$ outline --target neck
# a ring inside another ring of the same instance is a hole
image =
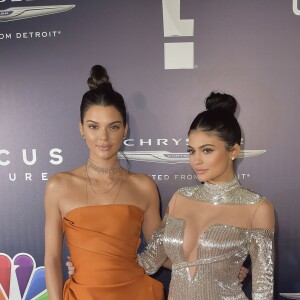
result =
[[[214,204],[214,205],[221,204],[231,203],[232,202],[233,194],[236,190],[241,188],[239,183],[236,177],[235,176],[232,180],[219,183],[215,183],[205,182],[203,188],[202,190],[201,188],[201,197],[200,195],[198,196],[206,202]]]
[[[235,174],[232,174],[229,178],[224,180],[218,181],[211,180],[207,181],[207,183],[212,184],[216,184],[216,185],[225,183],[230,182],[236,178]]]
[[[89,158],[87,162],[87,167],[89,168],[96,173],[101,174],[109,174],[114,173],[120,170],[121,168],[118,161],[115,161],[109,165],[108,164],[104,166],[102,164],[102,166],[98,163],[96,163]]]

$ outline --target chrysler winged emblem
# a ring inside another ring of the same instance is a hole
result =
[[[170,164],[184,163],[188,163],[189,162],[188,158],[189,154],[185,152],[183,153],[176,153],[165,151],[124,151],[124,154],[129,160],[136,161],[152,162]],[[241,150],[239,157],[240,158],[244,158],[257,156],[262,154],[266,152],[266,150]],[[124,158],[120,153],[119,157],[120,159]]]
[[[5,10],[0,10],[0,22],[5,22],[12,21],[29,18],[42,16],[59,13],[68,11],[75,7],[75,5],[53,5],[49,6],[35,6],[21,7],[17,7],[9,8]]]

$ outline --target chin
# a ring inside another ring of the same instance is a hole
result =
[[[205,176],[197,175],[197,177],[198,181],[203,182],[209,181],[211,179],[207,176]]]

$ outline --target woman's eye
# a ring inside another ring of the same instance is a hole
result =
[[[214,149],[206,148],[204,150],[203,148],[203,153],[208,154],[214,151],[212,150]]]
[[[191,149],[187,149],[187,153],[190,155],[192,155],[196,152],[195,151]]]
[[[118,130],[120,127],[121,126],[115,125],[114,125],[110,127],[112,130]]]
[[[88,127],[91,129],[97,129],[99,127],[96,125],[89,125]]]

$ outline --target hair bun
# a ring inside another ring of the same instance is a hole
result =
[[[214,110],[216,109],[225,111],[234,115],[235,112],[237,107],[237,103],[236,99],[232,96],[228,94],[224,94],[212,92],[211,93],[206,99],[205,104],[207,110]]]
[[[109,78],[108,74],[106,70],[103,66],[99,65],[95,65],[91,68],[90,75],[90,76],[87,81],[88,85],[91,91],[92,90],[97,89],[104,86],[109,86],[111,89],[112,87],[112,86],[109,80]]]

